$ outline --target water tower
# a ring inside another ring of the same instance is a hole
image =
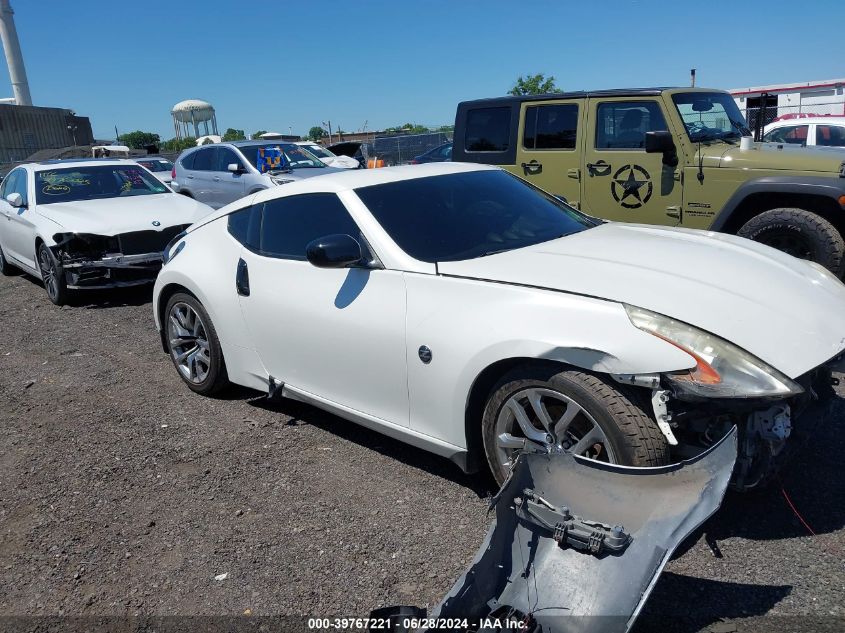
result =
[[[180,139],[191,136],[195,138],[200,136],[200,124],[203,125],[205,135],[213,134],[218,135],[215,111],[211,104],[201,100],[190,99],[177,103],[171,110],[176,137]],[[192,128],[194,135],[190,134]]]

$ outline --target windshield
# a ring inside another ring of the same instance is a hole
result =
[[[356,192],[375,218],[402,249],[416,259],[430,263],[470,259],[529,246],[579,232],[598,223],[542,191],[505,171],[480,171],[412,179],[359,188]]]
[[[323,168],[327,166],[316,156],[305,148],[297,145],[280,143],[261,143],[263,144],[245,145],[238,146],[239,150],[252,165],[261,172],[258,161],[258,150],[262,148],[269,148],[273,149],[278,148],[283,152],[291,168],[295,169],[306,168]]]
[[[153,172],[168,172],[172,170],[173,164],[169,161],[165,159],[156,159],[152,160],[138,160],[137,162],[144,167]]]
[[[39,171],[35,173],[35,187],[37,203],[43,204],[169,193],[171,192],[156,178],[137,165],[95,165],[89,166]]]
[[[739,109],[731,96],[725,93],[688,92],[673,94],[672,98],[683,120],[688,136],[693,142],[734,139],[752,134],[749,129]]]
[[[309,152],[320,158],[331,158],[335,156],[334,154],[322,147],[314,145],[308,145],[303,147]]]

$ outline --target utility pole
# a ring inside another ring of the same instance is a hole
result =
[[[324,120],[323,125],[328,127],[329,139],[329,143],[331,146],[332,142],[332,134],[331,121],[329,120],[330,121],[325,121]]]

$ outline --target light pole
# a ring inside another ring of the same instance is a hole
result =
[[[323,125],[328,127],[329,139],[329,143],[331,146],[332,142],[332,137],[331,122],[329,121],[325,121],[324,120]]]
[[[78,126],[69,124],[67,127],[68,130],[72,132],[73,140],[74,148],[77,144],[76,135],[76,131],[78,128]]]

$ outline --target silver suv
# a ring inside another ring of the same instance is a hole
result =
[[[183,152],[175,162],[175,177],[170,186],[176,191],[200,201],[214,208],[219,208],[238,199],[264,189],[309,177],[338,172],[343,170],[329,167],[305,148],[289,143],[261,141],[240,141],[200,146]],[[261,154],[272,154],[275,149],[280,150],[278,165],[268,168],[261,158]]]

